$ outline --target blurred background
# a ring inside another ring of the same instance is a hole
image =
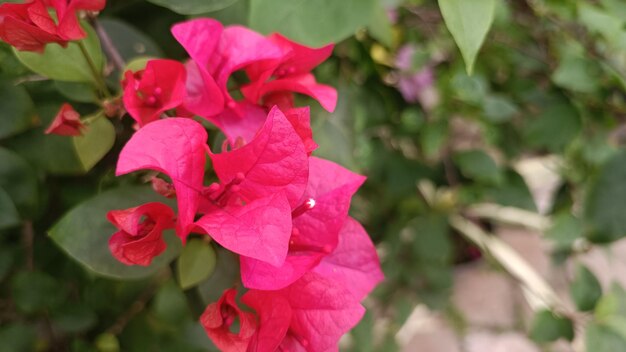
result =
[[[227,24],[242,24],[264,33],[277,31],[312,46],[337,41],[333,56],[315,71],[318,80],[338,88],[339,102],[335,113],[327,113],[315,102],[303,99],[302,104],[311,104],[315,139],[321,147],[314,154],[335,161],[369,178],[354,200],[351,214],[364,224],[378,249],[386,279],[364,303],[369,310],[361,323],[340,342],[342,351],[496,352],[581,351],[626,351],[626,241],[626,130],[626,3],[620,0],[480,0],[464,3],[457,0],[299,0],[110,0],[99,19],[126,61],[145,56],[185,59],[184,52],[168,32],[171,25],[191,17],[213,17]],[[112,149],[97,163],[83,160],[65,138],[42,134],[61,104],[71,98],[80,112],[90,113],[94,100],[81,85],[43,79],[21,64],[6,43],[0,44],[0,347],[5,351],[205,351],[214,349],[189,311],[185,296],[168,271],[131,272],[125,281],[96,275],[63,251],[63,234],[53,227],[67,212],[105,190],[137,182],[136,176],[114,177],[116,155],[129,136],[119,134]],[[236,261],[221,253],[215,273],[197,289],[207,303],[220,295],[229,277],[237,274]],[[118,84],[119,73],[111,73],[111,86]],[[101,227],[81,229],[86,232],[112,230]],[[211,131],[215,144],[223,139]],[[100,215],[83,211],[83,217]]]

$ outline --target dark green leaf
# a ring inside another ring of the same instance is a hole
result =
[[[181,245],[180,240],[168,232],[165,233],[165,238],[169,248],[156,258],[150,266],[146,267],[125,265],[116,260],[111,254],[108,245],[109,238],[117,230],[106,219],[107,212],[116,209],[124,209],[155,201],[163,201],[164,198],[154,193],[149,187],[124,187],[103,192],[77,206],[65,215],[49,232],[50,237],[65,251],[77,261],[96,273],[105,276],[122,279],[131,279],[148,277],[167,264],[180,253]]]
[[[32,100],[24,87],[20,85],[15,85],[7,81],[0,81],[0,103],[2,107],[0,111],[0,139],[22,132],[35,125],[37,118],[35,109]]]
[[[472,73],[476,57],[484,41],[494,19],[495,7],[495,0],[475,0],[471,1],[461,0],[439,0],[439,5],[446,25],[453,37],[460,50],[465,62],[468,74]]]
[[[52,316],[52,322],[55,327],[67,333],[76,333],[88,330],[96,324],[97,320],[97,316],[93,310],[86,305],[73,303],[72,304],[68,304],[55,311]]]
[[[104,18],[99,21],[103,27],[107,32],[111,40],[122,57],[123,60],[128,61],[139,56],[163,57],[163,53],[156,43],[148,36],[132,26],[120,20],[109,18]],[[178,3],[183,1],[175,1]]]
[[[192,318],[191,317],[187,303],[187,300],[184,294],[174,281],[169,281],[161,287],[157,293],[153,302],[153,309],[156,315],[163,320],[174,325],[180,324]]]
[[[623,210],[626,209],[626,184],[624,181],[626,178],[626,151],[622,150],[607,161],[600,171],[599,175],[592,181],[585,203],[584,216],[585,219],[591,227],[590,237],[594,241],[609,241],[618,239],[626,236],[626,218]]]
[[[114,145],[116,135],[114,126],[106,117],[101,116],[95,118],[92,122],[86,125],[86,129],[81,136],[77,136],[72,138],[76,153],[82,165],[83,170],[88,171],[99,161],[103,158]]]
[[[95,78],[87,61],[83,55],[77,42],[70,42],[66,49],[56,44],[48,44],[43,54],[33,52],[19,51],[15,50],[15,53],[21,62],[33,71],[37,73],[52,79],[61,81],[82,82],[89,82],[96,83]],[[93,28],[84,22],[83,27],[87,33],[87,37],[81,41],[84,45],[96,68],[100,70],[104,67],[104,57],[100,47],[100,42]]]
[[[588,270],[585,266],[579,264],[577,268],[576,275],[570,287],[570,293],[573,300],[579,310],[584,311],[589,311],[594,309],[598,301],[602,295],[602,289],[599,282],[596,278],[593,273]]]
[[[292,39],[309,46],[321,46],[333,42],[338,42],[354,34],[356,30],[368,24],[375,8],[376,0],[319,0],[315,1],[305,0],[284,1],[280,0],[250,0],[250,27],[265,34],[273,32],[279,32]]]
[[[3,351],[10,352],[31,352],[35,350],[35,344],[37,341],[37,331],[36,327],[22,324],[23,323],[15,323],[13,324],[9,324],[0,328],[0,346],[2,346]]]
[[[21,222],[20,216],[11,198],[7,192],[0,186],[0,229],[4,229],[16,226],[20,224]]]
[[[3,189],[9,195],[17,209],[23,218],[32,218],[37,210],[38,194],[38,182],[34,171],[26,161],[18,155],[13,152],[3,148],[0,148],[0,177],[0,189]]]
[[[543,343],[555,341],[561,338],[571,341],[574,336],[573,322],[567,318],[554,315],[551,311],[544,310],[536,313],[531,324],[530,338],[539,343]]]
[[[99,99],[97,94],[92,85],[86,83],[74,82],[55,81],[54,84],[58,91],[70,100],[78,102],[93,103],[98,102]]]
[[[485,116],[488,120],[495,123],[504,122],[509,120],[519,113],[518,107],[509,99],[503,96],[494,95],[490,95],[485,98],[483,104],[483,108]]]
[[[216,261],[216,257],[215,252],[209,243],[199,239],[192,239],[185,245],[177,263],[177,273],[180,286],[184,289],[188,289],[207,279],[212,274],[215,269]]]
[[[581,119],[577,110],[571,105],[565,102],[558,103],[554,102],[546,107],[538,116],[530,121],[524,132],[526,141],[532,146],[544,148],[557,152],[562,150],[573,138],[577,136],[581,128]]]
[[[503,178],[502,172],[493,159],[486,153],[480,150],[469,150],[456,153],[453,158],[455,162],[464,176],[482,182],[493,184],[497,184],[501,182]]]
[[[562,87],[576,92],[587,93],[592,93],[598,89],[599,85],[598,77],[600,77],[600,67],[593,61],[581,57],[565,56],[562,60],[557,68],[552,75],[552,80],[558,85]]]
[[[201,283],[197,288],[200,295],[205,303],[215,302],[220,298],[224,290],[231,288],[240,282],[239,259],[230,251],[220,248],[216,251],[217,261],[218,264],[209,279]]]
[[[29,314],[39,312],[59,306],[63,302],[65,294],[57,281],[52,277],[47,274],[40,272],[21,271],[13,278],[11,283],[13,298],[18,309],[23,312]]]
[[[168,8],[173,11],[185,15],[195,15],[220,10],[230,6],[239,0],[148,0],[149,2]]]

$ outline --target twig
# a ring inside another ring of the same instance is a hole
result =
[[[32,271],[34,270],[34,258],[33,251],[34,233],[33,226],[31,221],[25,221],[22,228],[22,239],[25,253],[26,261],[26,266],[27,270]]]
[[[92,58],[89,53],[83,41],[78,41],[77,43],[84,58],[89,67],[95,81],[102,94],[107,98],[111,97],[108,87],[101,73],[100,69],[98,69]]]
[[[467,213],[475,217],[484,218],[511,225],[522,226],[532,230],[543,232],[547,230],[551,226],[551,222],[548,218],[536,213],[522,209],[513,207],[507,207],[495,204],[485,203],[472,205],[468,208]]]
[[[126,65],[124,60],[112,41],[110,37],[104,28],[97,19],[96,17],[89,17],[89,22],[94,28],[101,42],[108,57],[116,68],[120,71],[124,71]]]

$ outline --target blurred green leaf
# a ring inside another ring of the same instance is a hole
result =
[[[334,42],[338,42],[354,34],[356,30],[369,24],[375,8],[376,0],[319,0],[315,1],[299,0],[288,1],[278,0],[250,0],[250,28],[265,34],[273,32],[278,32],[296,41],[306,45],[318,47]]]
[[[485,182],[491,184],[498,184],[502,182],[503,176],[500,169],[492,158],[482,150],[469,150],[458,152],[452,157],[464,176],[481,182]]]
[[[599,282],[591,271],[584,266],[579,264],[576,271],[576,275],[570,287],[570,294],[579,311],[589,311],[594,309],[598,301],[602,295],[602,289]]]
[[[111,18],[101,18],[100,23],[106,31],[115,47],[120,54],[123,60],[128,61],[140,56],[163,57],[162,51],[154,40],[131,25],[117,19]],[[170,2],[183,3],[184,1],[175,0]]]
[[[489,185],[483,192],[488,201],[491,201],[504,206],[510,206],[533,211],[538,211],[533,197],[523,177],[513,170],[510,169],[503,173],[503,181],[498,185]]]
[[[239,258],[231,252],[223,248],[219,248],[216,250],[217,264],[214,271],[210,277],[199,285],[197,289],[203,300],[206,304],[217,301],[221,296],[224,290],[231,288],[240,282]]]
[[[177,273],[180,286],[184,289],[188,289],[198,284],[206,279],[212,274],[215,269],[216,261],[216,256],[215,252],[208,242],[198,239],[192,239],[184,247],[177,263]]]
[[[39,192],[38,181],[35,172],[29,164],[25,160],[15,153],[9,150],[0,147],[0,176],[0,189],[3,189],[9,195],[18,211],[24,218],[28,219],[33,218],[37,210]]]
[[[86,129],[81,136],[72,137],[73,142],[76,153],[85,171],[89,171],[99,161],[103,158],[114,145],[116,135],[114,126],[105,116],[96,117],[92,122],[86,125]]]
[[[556,215],[552,225],[545,234],[548,239],[554,241],[555,245],[558,250],[570,250],[576,240],[583,237],[584,224],[579,218],[575,217],[569,212]]]
[[[626,189],[624,181],[626,178],[626,151],[621,150],[605,163],[597,175],[591,183],[584,204],[584,218],[591,228],[590,237],[591,241],[612,241],[626,236],[626,218],[623,211],[626,207]]]
[[[466,70],[468,74],[472,74],[476,57],[488,33],[494,18],[495,8],[495,0],[474,0],[470,2],[465,0],[438,0],[441,11],[446,25],[453,37],[460,50],[466,65]]]
[[[0,186],[0,229],[10,228],[18,225],[22,222],[19,214],[11,198],[7,192]]]
[[[58,307],[62,304],[65,297],[65,293],[60,284],[56,279],[46,273],[40,272],[20,271],[13,278],[11,284],[13,298],[16,306],[20,311],[30,314]]]
[[[149,2],[168,8],[173,11],[185,15],[195,15],[220,10],[230,6],[239,0],[148,0]]]
[[[368,27],[369,32],[373,38],[387,47],[390,48],[393,46],[393,34],[392,25],[390,21],[386,11],[381,1],[376,1],[378,2],[369,22]]]
[[[80,304],[74,303],[65,305],[53,313],[51,319],[55,327],[67,333],[76,333],[85,331],[93,327],[97,322],[97,316],[93,310],[88,306],[84,304]]]
[[[2,106],[0,113],[0,139],[20,133],[34,126],[37,120],[36,112],[32,101],[26,89],[21,85],[15,85],[10,82],[0,80],[0,103]]]
[[[483,108],[486,119],[491,122],[498,123],[508,121],[512,118],[519,113],[519,108],[511,100],[506,97],[497,95],[488,95],[483,102]]]
[[[595,323],[592,323],[587,326],[586,333],[586,350],[596,352],[610,352],[621,351],[626,345],[626,338],[617,332],[606,326]]]
[[[15,50],[15,54],[22,63],[34,72],[55,80],[75,82],[86,82],[97,83],[89,65],[82,53],[79,46],[76,42],[70,42],[66,49],[57,44],[48,44],[43,54],[33,52],[19,51]],[[104,57],[100,47],[100,42],[93,28],[84,22],[82,25],[88,36],[81,41],[84,45],[95,66],[101,70],[104,66]]]
[[[109,239],[116,230],[114,226],[107,221],[106,216],[108,211],[118,209],[125,209],[145,203],[165,200],[161,196],[155,193],[148,187],[123,187],[101,193],[79,205],[70,211],[55,225],[49,230],[49,234],[56,244],[76,260],[87,268],[100,275],[121,279],[134,279],[147,277],[153,274],[166,265],[177,256],[181,249],[181,244],[179,239],[169,232],[165,232],[165,237],[168,247],[166,251],[153,260],[152,264],[148,267],[130,266],[120,263],[111,255],[108,244]]]
[[[99,335],[96,339],[95,343],[96,347],[99,352],[120,352],[120,346],[118,338],[114,335],[110,333],[104,333]]]
[[[158,317],[174,325],[178,325],[192,318],[187,303],[187,299],[182,291],[174,281],[169,281],[164,285],[160,287],[153,302],[153,310]]]
[[[524,137],[529,145],[542,148],[546,148],[552,151],[556,152],[560,151],[577,136],[581,129],[582,125],[580,116],[577,110],[571,105],[564,102],[558,103],[554,102],[544,108],[542,112],[535,118],[529,121],[526,126],[524,132]]]
[[[37,341],[37,328],[33,326],[22,324],[24,323],[12,323],[0,327],[0,345],[5,352],[33,352]]]
[[[539,343],[543,343],[555,341],[561,338],[563,338],[569,341],[573,340],[574,336],[574,330],[572,321],[568,318],[556,316],[550,311],[544,310],[536,313],[531,324],[529,335],[531,339]]]
[[[576,92],[587,93],[592,93],[598,90],[600,83],[598,79],[601,75],[601,69],[596,63],[583,57],[571,56],[564,56],[559,65],[552,75],[551,78],[556,84],[562,87]]]

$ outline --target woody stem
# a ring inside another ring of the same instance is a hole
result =
[[[115,46],[112,40],[104,28],[97,19],[97,17],[88,17],[90,23],[94,28],[99,37],[105,51],[107,55],[113,64],[119,71],[123,72],[126,66],[124,60],[119,52]]]
[[[111,97],[111,93],[110,93],[102,75],[100,71],[96,66],[94,62],[88,52],[83,42],[78,40],[77,44],[88,65],[96,83],[98,86],[98,88],[105,97],[107,98]]]

